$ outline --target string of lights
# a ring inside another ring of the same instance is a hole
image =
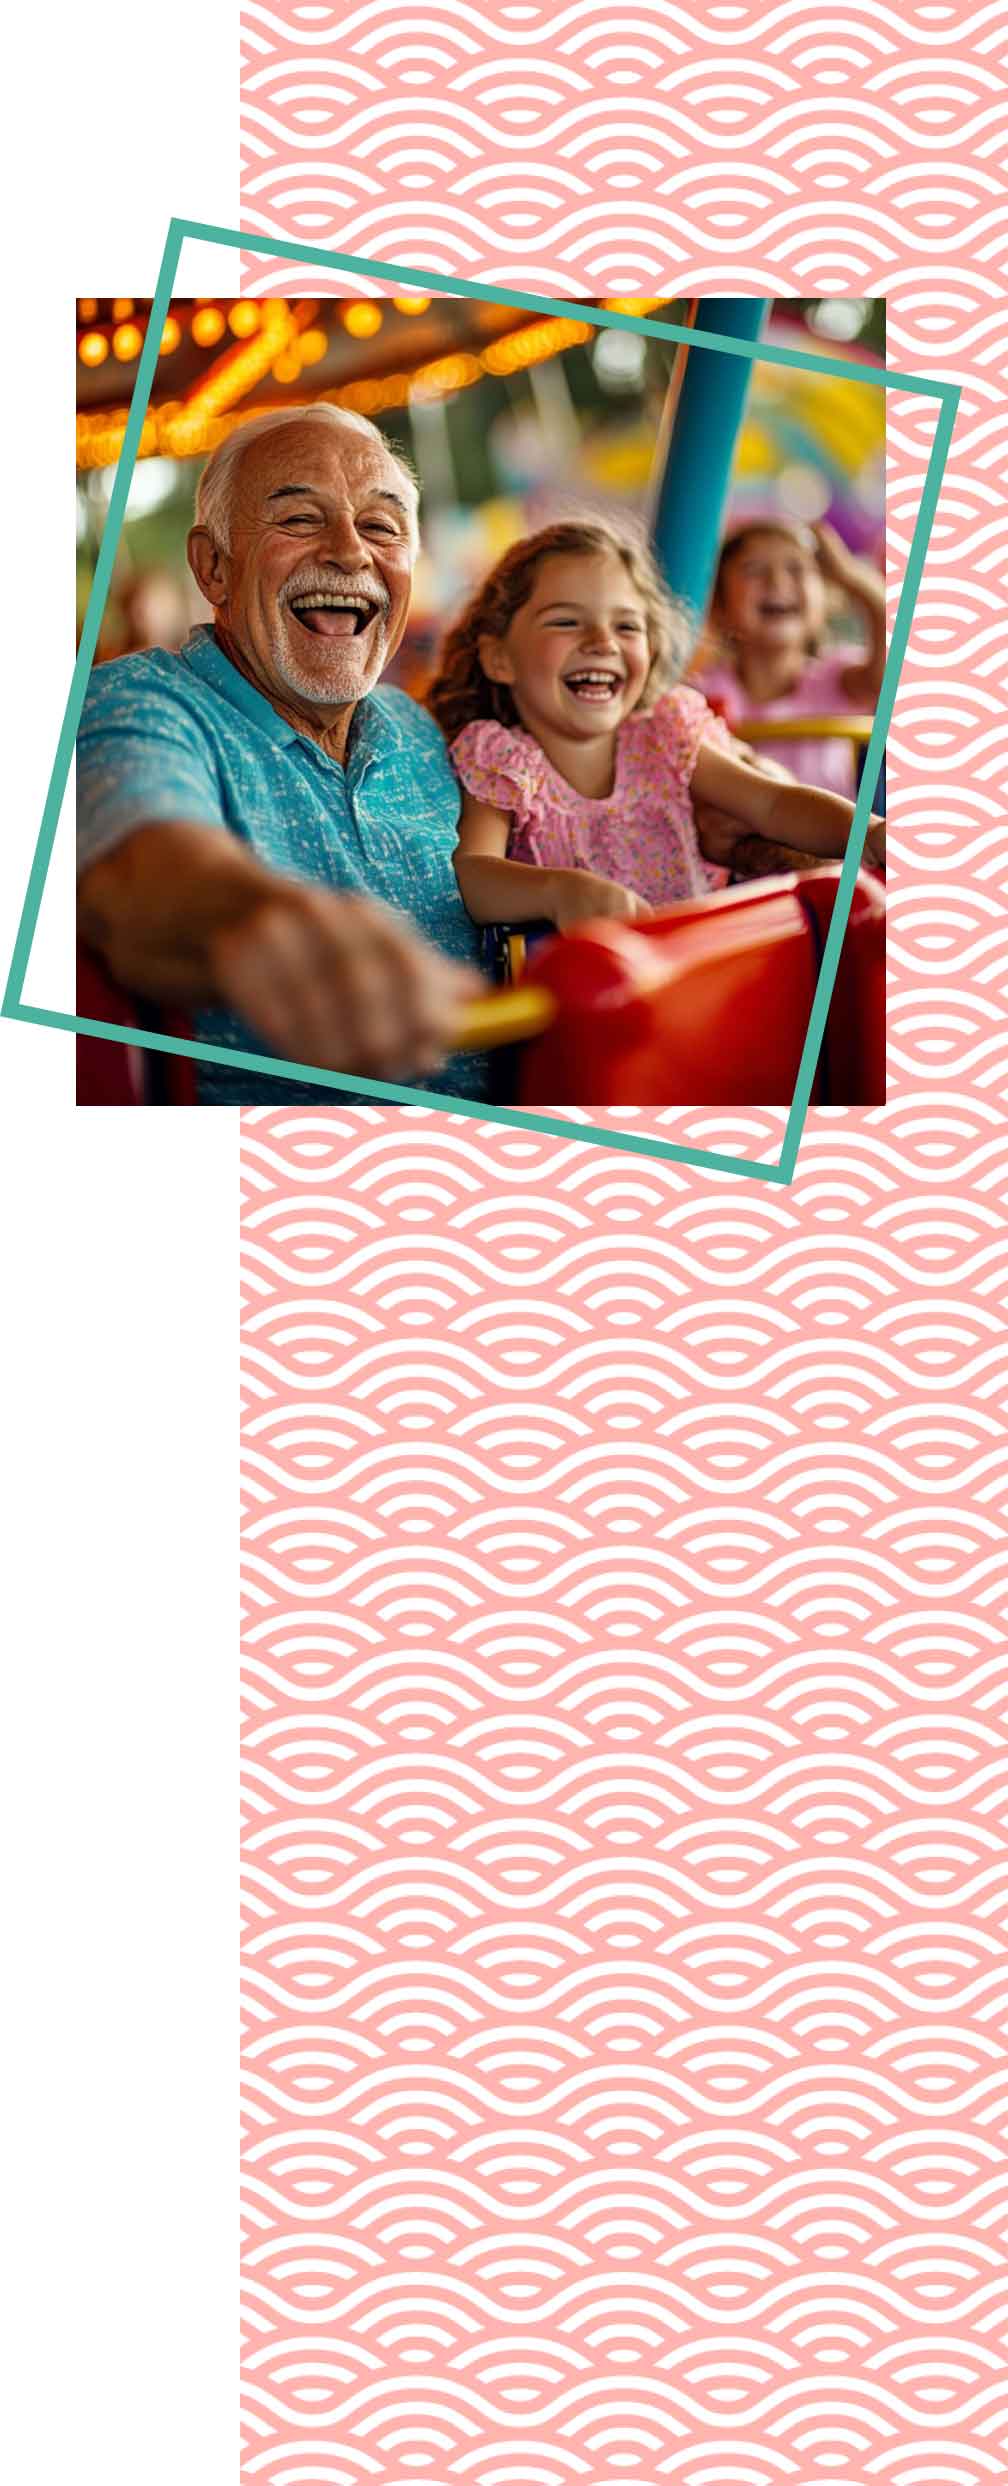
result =
[[[142,430],[138,458],[204,456],[254,411],[244,402],[268,377],[293,392],[304,371],[325,359],[331,338],[319,321],[317,300],[296,304],[271,299],[224,304],[208,300],[173,305],[163,325],[158,358],[177,352],[186,332],[196,346],[210,352],[224,341],[224,350],[183,396],[151,405]],[[309,395],[290,395],[287,403],[329,402],[368,415],[451,397],[489,374],[505,379],[591,338],[591,324],[559,316],[528,320],[482,348],[450,352],[403,368],[366,375]],[[124,364],[139,357],[146,332],[130,300],[112,301],[103,320],[97,298],[78,299],[78,357],[86,369],[97,370],[110,356]],[[130,409],[124,405],[80,410],[77,420],[77,466],[82,472],[114,464],[119,454]],[[429,311],[432,298],[418,294],[385,300],[351,299],[338,306],[339,325],[360,344],[379,336],[388,310],[410,319]],[[642,315],[663,307],[661,300],[620,298],[605,302],[601,307]]]

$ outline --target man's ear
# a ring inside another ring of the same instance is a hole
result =
[[[479,660],[484,674],[490,681],[510,685],[514,680],[514,669],[512,660],[502,640],[490,634],[484,634],[479,638],[478,645]]]
[[[225,570],[226,559],[207,528],[197,525],[190,531],[187,541],[187,553],[190,568],[205,599],[214,607],[222,607],[226,601],[228,591]]]

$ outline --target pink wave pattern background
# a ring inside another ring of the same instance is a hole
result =
[[[891,1103],[878,1114],[813,1114],[790,1192],[423,1111],[250,1112],[243,1117],[245,1878],[244,2479],[283,2486],[1003,2486],[1006,2460],[1004,1498],[1005,665],[1006,21],[1003,8],[620,7],[245,7],[243,220],[253,228],[545,290],[886,291],[893,363],[961,377],[965,394],[891,737]],[[889,543],[894,589],[909,542],[934,411],[890,399]],[[776,1157],[780,1116],[650,1116],[679,1139]]]

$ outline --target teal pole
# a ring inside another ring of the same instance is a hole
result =
[[[656,463],[652,529],[655,554],[672,597],[689,612],[694,636],[707,603],[716,564],[730,474],[751,375],[751,360],[691,341],[667,427],[659,440]],[[692,336],[722,335],[754,342],[759,338],[770,304],[767,298],[714,298],[700,299]]]

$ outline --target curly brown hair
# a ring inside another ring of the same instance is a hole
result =
[[[519,720],[509,687],[494,682],[484,673],[478,652],[481,637],[503,638],[514,616],[530,598],[540,565],[553,555],[612,552],[620,558],[645,610],[652,661],[638,708],[649,708],[684,660],[690,636],[691,617],[669,597],[646,546],[593,518],[558,522],[516,543],[496,564],[443,641],[438,670],[426,696],[426,704],[449,743],[472,721],[487,718],[511,726]]]

